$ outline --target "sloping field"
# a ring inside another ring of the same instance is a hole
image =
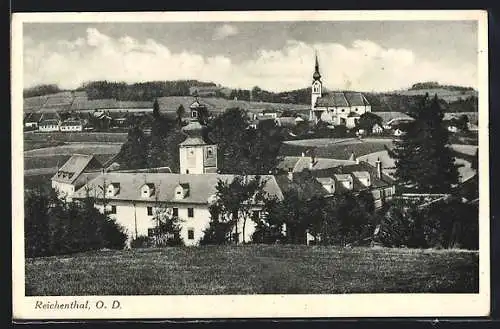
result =
[[[397,93],[401,95],[411,96],[420,95],[424,95],[427,93],[432,96],[436,95],[447,102],[452,102],[461,99],[465,99],[469,97],[478,95],[476,91],[466,91],[450,90],[443,88],[431,88],[429,89],[422,89],[412,90],[398,91]]]
[[[72,144],[67,144],[59,146],[40,149],[35,149],[24,152],[24,168],[25,170],[60,167],[70,158],[72,154],[78,153],[83,154],[92,154],[100,161],[104,163],[110,159],[119,152],[122,145],[118,143],[112,144],[82,143],[76,143]],[[24,173],[31,175],[37,173],[29,171]]]
[[[49,141],[72,142],[77,142],[112,143],[124,143],[127,139],[127,133],[118,133],[96,132],[81,132],[69,133],[57,132],[51,133],[29,132],[25,132],[24,135],[24,141],[31,141],[44,142]]]
[[[177,248],[91,252],[74,255],[33,259],[27,259],[25,263],[26,283],[26,295],[33,296],[80,295],[159,295],[212,294],[283,294],[388,293],[471,293],[478,292],[478,252],[398,249],[374,249],[366,248],[340,249],[335,247],[277,246],[250,245],[245,246],[216,246],[192,248]]]

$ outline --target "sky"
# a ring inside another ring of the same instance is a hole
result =
[[[390,91],[407,88],[417,82],[430,81],[478,88],[478,42],[476,21],[301,21],[297,22],[209,22],[125,23],[23,23],[23,83],[25,88],[40,84],[54,83],[65,89],[74,89],[86,81],[99,80],[122,81],[130,83],[147,81],[193,79],[215,83],[232,88],[250,88],[257,86],[263,89],[276,92],[296,89],[310,86],[314,69],[314,57],[317,53],[324,87],[331,90],[345,89],[369,92]]]

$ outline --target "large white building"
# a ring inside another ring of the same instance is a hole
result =
[[[356,126],[357,121],[363,113],[371,112],[371,105],[363,94],[358,92],[335,92],[325,93],[323,89],[317,56],[316,55],[315,66],[315,70],[313,74],[313,79],[311,91],[311,100],[310,121],[317,123],[321,121],[334,125],[344,125],[348,128],[352,128]]]

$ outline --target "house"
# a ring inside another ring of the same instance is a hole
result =
[[[366,190],[372,194],[374,201],[374,205],[376,209],[382,207],[386,200],[391,200],[395,193],[395,180],[387,175],[383,173],[381,161],[377,161],[375,167],[364,161],[359,161],[359,163],[339,166],[325,169],[311,171],[311,173],[323,186],[328,193],[335,194],[344,191],[350,191],[356,194]]]
[[[287,173],[297,173],[302,172],[306,169],[314,171],[315,170],[320,170],[332,168],[343,165],[356,164],[356,161],[351,159],[347,160],[336,159],[326,158],[318,158],[312,155],[306,155],[305,153],[300,156],[284,156],[280,161],[276,167],[278,172]]]
[[[68,120],[63,122],[62,122],[60,126],[60,131],[63,132],[79,132],[83,131],[83,124],[81,120]]]
[[[397,128],[393,131],[393,135],[397,137],[401,136],[405,134],[406,133],[399,128]]]
[[[62,167],[58,169],[55,175],[51,179],[52,187],[58,194],[62,198],[69,200],[71,200],[74,192],[86,184],[88,180],[95,178],[100,172],[102,168],[102,164],[92,155],[78,154],[73,154]]]
[[[33,113],[28,113],[25,117],[24,122],[24,126],[30,128],[38,128],[39,125],[42,120],[43,120],[44,116],[42,112],[31,112]]]
[[[447,125],[447,130],[452,133],[457,133],[459,129],[458,128],[458,127],[452,124],[448,124],[450,125]]]
[[[209,206],[216,196],[216,187],[219,180],[229,183],[234,179],[235,175],[223,175],[214,173],[202,174],[153,173],[112,172],[100,175],[86,185],[86,189],[79,189],[73,197],[82,199],[86,197],[86,190],[90,191],[90,195],[101,201],[97,205],[97,209],[103,210],[103,197],[105,196],[107,209],[113,218],[126,229],[129,238],[151,234],[156,224],[154,220],[155,213],[160,209],[166,208],[173,216],[177,216],[183,221],[181,235],[186,245],[196,245],[203,236],[205,229],[209,226],[210,218]],[[282,195],[273,176],[267,175],[262,177],[266,182],[264,191],[281,199]],[[255,229],[253,223],[248,219],[245,229],[244,241],[249,241]],[[238,227],[240,241],[243,241],[242,232],[243,226]],[[254,212],[260,211],[261,205],[255,204]]]
[[[44,132],[52,132],[59,131],[60,127],[60,121],[56,119],[51,119],[47,120],[43,120],[39,125],[39,131]]]
[[[372,130],[372,134],[379,134],[383,133],[384,130],[382,126],[377,123],[376,122],[374,126],[373,124]]]
[[[275,119],[276,125],[280,127],[283,127],[292,128],[305,121],[304,119],[299,116],[295,117],[283,117],[283,116]]]
[[[334,92],[327,94],[322,91],[322,87],[321,75],[319,69],[318,57],[316,56],[315,68],[311,90],[311,107],[309,120],[315,123],[322,121],[335,125],[344,125],[348,128],[354,128],[361,115],[367,112],[371,112],[371,105],[363,94],[358,92]]]

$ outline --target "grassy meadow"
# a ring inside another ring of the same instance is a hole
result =
[[[25,259],[26,296],[85,295],[139,295],[230,294],[328,294],[351,293],[478,293],[478,252],[447,250],[425,250],[374,248],[341,249],[336,247],[275,245],[271,246],[257,245],[241,246],[211,246],[192,248],[138,249],[126,251],[97,251],[72,255]]]

